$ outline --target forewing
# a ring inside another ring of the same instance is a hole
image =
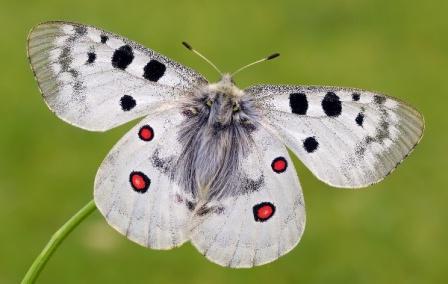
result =
[[[384,95],[367,91],[356,89],[329,87],[285,86],[271,86],[267,85],[250,87],[246,92],[255,95],[258,106],[262,111],[265,118],[279,133],[284,142],[319,179],[335,187],[353,188],[364,187],[382,180],[386,176],[410,153],[422,137],[424,126],[423,118],[420,113],[405,103]]]
[[[234,186],[238,188],[232,195],[198,206],[195,213],[191,240],[195,247],[211,261],[223,266],[236,267],[250,267],[264,264],[273,261],[294,248],[299,241],[303,232],[305,224],[305,210],[301,188],[292,162],[285,147],[273,132],[260,127],[253,134],[253,141],[250,153],[240,161],[240,181]]]
[[[183,191],[174,180],[176,168],[172,166],[179,155],[181,148],[177,140],[177,131],[182,118],[176,108],[151,114],[125,135],[113,148],[100,166],[95,181],[94,199],[99,210],[104,216],[109,224],[131,240],[144,246],[156,249],[168,249],[180,245],[188,239],[188,223],[191,213],[188,208],[193,202],[192,196]]]
[[[28,40],[28,57],[46,103],[53,112],[62,119],[74,125],[88,130],[103,131],[149,113],[163,102],[170,102],[180,95],[206,83],[205,79],[194,71],[179,64],[153,51],[122,37],[91,26],[65,22],[47,22],[37,26],[30,32]]]

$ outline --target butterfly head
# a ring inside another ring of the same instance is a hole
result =
[[[247,94],[236,86],[232,78],[241,71],[256,64],[273,59],[279,56],[278,52],[244,66],[232,73],[222,73],[219,68],[203,55],[194,49],[187,42],[181,42],[185,47],[200,57],[213,67],[222,76],[221,80],[216,83],[207,85],[194,92],[193,99],[186,104],[183,112],[189,117],[203,118],[202,121],[207,121],[207,125],[211,125],[213,130],[223,130],[241,126],[245,129],[251,131],[256,128],[256,123],[259,119],[259,115],[253,101],[253,97]]]
[[[196,91],[194,95],[184,104],[184,112],[189,118],[197,120],[204,123],[203,126],[209,126],[214,132],[240,126],[252,128],[257,120],[258,114],[253,102],[253,98],[237,87],[234,83],[230,74],[224,74],[221,80],[215,83],[207,85]]]
[[[232,97],[236,99],[240,97],[244,96],[244,92],[238,88],[235,84],[231,75],[231,74],[226,73],[222,75],[221,80],[208,86],[209,92],[220,92],[229,97]]]

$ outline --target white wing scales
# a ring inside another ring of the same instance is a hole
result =
[[[89,130],[102,131],[109,129],[149,113],[163,102],[169,102],[175,99],[181,94],[207,83],[199,74],[151,50],[117,35],[89,26],[79,24],[63,22],[48,22],[37,26],[30,32],[28,43],[28,51],[29,59],[42,93],[47,104],[60,118],[79,127]]]
[[[422,135],[424,127],[423,117],[411,107],[390,97],[366,91],[355,89],[328,87],[274,86],[254,86],[245,91],[256,96],[259,107],[263,110],[265,117],[278,132],[284,142],[319,179],[333,186],[354,188],[366,186],[381,180],[393,170],[412,150],[419,141]]]
[[[242,162],[242,176],[250,179],[256,183],[249,185],[250,190],[244,188],[247,183],[241,181],[239,191],[240,195],[227,197],[219,201],[205,205],[216,209],[214,213],[209,213],[203,216],[198,211],[192,233],[191,240],[195,247],[211,261],[223,266],[236,267],[250,267],[270,262],[285,254],[297,245],[303,232],[305,224],[305,210],[302,192],[298,178],[285,146],[270,132],[260,127],[253,135],[254,142],[251,153]],[[263,212],[258,216],[257,210],[268,210]],[[263,216],[268,218],[263,220]],[[275,167],[278,173],[274,171]]]
[[[175,109],[156,113],[146,118],[124,136],[113,148],[103,162],[98,171],[95,182],[94,198],[98,208],[110,225],[133,241],[147,247],[158,249],[168,249],[180,245],[188,240],[188,226],[191,213],[186,205],[193,198],[183,191],[172,179],[172,163],[182,149],[177,141],[177,128],[181,120],[181,116]]]

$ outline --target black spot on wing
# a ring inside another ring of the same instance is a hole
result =
[[[96,54],[93,52],[88,52],[88,58],[86,63],[89,64],[91,64],[95,62],[96,58]]]
[[[364,114],[363,113],[359,113],[355,119],[355,120],[357,124],[357,125],[362,126],[363,126],[364,116]]]
[[[311,153],[315,151],[318,148],[319,144],[315,137],[309,137],[304,140],[303,145],[304,149],[309,153]]]
[[[132,62],[134,58],[134,56],[132,48],[128,45],[124,45],[114,51],[114,53],[112,57],[112,66],[119,69],[125,70]]]
[[[359,101],[360,99],[360,94],[358,93],[353,93],[352,96],[352,100],[355,101]]]
[[[101,40],[101,43],[104,43],[102,44],[106,43],[109,38],[107,37],[109,36],[103,35],[100,36]]]
[[[307,111],[308,107],[308,103],[306,95],[303,93],[291,93],[289,97],[290,108],[291,108],[292,113],[293,113],[301,115],[305,115]]]
[[[120,100],[120,104],[121,106],[123,111],[129,111],[132,109],[136,106],[136,102],[134,98],[133,97],[128,95],[123,95]]]
[[[333,92],[328,92],[325,96],[321,103],[323,110],[327,116],[334,117],[336,117],[340,115],[342,110],[342,105],[340,100],[338,96]]]
[[[162,63],[156,60],[152,59],[146,65],[145,64],[143,77],[148,80],[150,81],[157,82],[164,74],[166,70],[166,66]]]

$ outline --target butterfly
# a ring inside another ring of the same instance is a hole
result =
[[[92,26],[66,22],[45,22],[33,28],[28,37],[28,54],[31,66],[46,104],[61,119],[75,126],[92,131],[105,131],[140,117],[145,117],[116,144],[101,164],[95,178],[94,199],[97,207],[110,225],[129,239],[143,246],[154,249],[171,249],[189,241],[210,261],[228,267],[251,267],[271,262],[293,249],[301,238],[305,225],[305,205],[298,177],[288,151],[288,147],[318,179],[332,186],[342,188],[361,188],[381,181],[411,152],[421,139],[424,127],[423,116],[408,104],[381,94],[358,89],[320,86],[257,85],[243,90],[237,87],[230,74],[224,74],[219,82],[210,83],[198,73],[154,51],[120,36]]]

